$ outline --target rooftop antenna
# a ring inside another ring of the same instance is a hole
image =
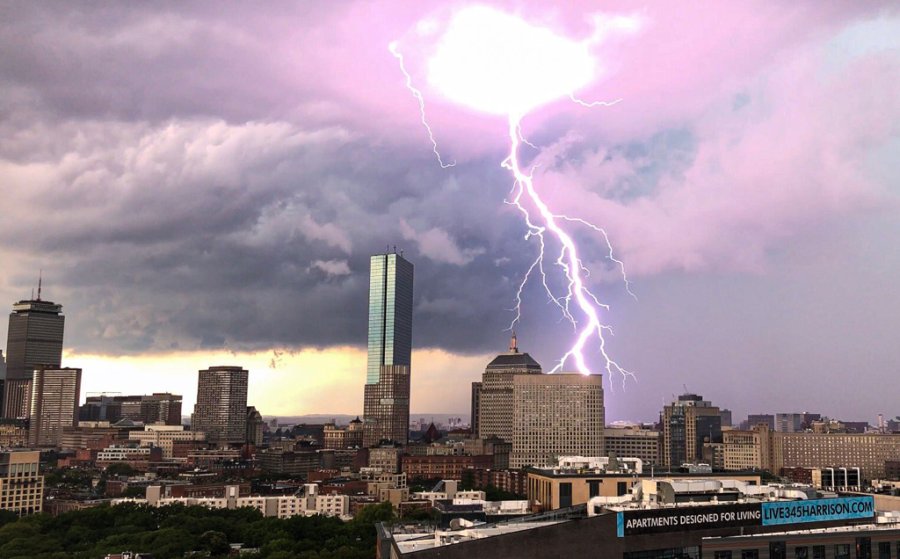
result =
[[[41,301],[42,281],[42,268],[39,272],[39,279],[38,290],[37,301]]]
[[[683,384],[684,393],[687,394],[688,392],[688,388],[687,390],[686,384]]]

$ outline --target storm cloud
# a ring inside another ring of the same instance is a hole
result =
[[[462,110],[425,91],[436,139],[456,167],[441,169],[418,119],[418,108],[386,46],[391,39],[415,47],[410,31],[422,17],[446,18],[448,7],[383,3],[152,4],[18,2],[0,5],[0,302],[26,298],[43,268],[47,297],[65,305],[69,349],[109,355],[221,349],[236,351],[364,346],[369,255],[397,247],[416,265],[414,345],[468,355],[503,350],[517,286],[537,253],[517,212],[504,203],[512,182],[499,163],[505,157],[504,122]],[[892,377],[900,358],[896,348],[879,342],[883,330],[896,331],[900,297],[886,279],[900,272],[896,257],[900,144],[900,15],[886,4],[734,3],[724,6],[578,4],[563,14],[517,2],[519,14],[583,37],[596,15],[638,14],[646,24],[638,34],[611,39],[600,46],[604,77],[585,98],[623,98],[617,106],[589,111],[569,103],[555,103],[524,121],[536,182],[556,209],[603,224],[630,274],[640,302],[631,301],[605,257],[605,244],[589,230],[576,230],[598,290],[611,305],[612,352],[649,382],[619,397],[617,413],[646,417],[684,383],[740,410],[785,372],[797,373],[788,389],[802,389],[801,376],[813,372],[835,380],[857,362],[874,384]],[[548,368],[565,349],[571,331],[539,288],[527,287],[520,339]],[[857,405],[833,404],[844,414],[900,413],[876,396]],[[871,317],[866,327],[821,331],[817,308],[842,298],[830,320],[843,326]],[[812,404],[831,406],[837,392],[820,387]],[[424,61],[409,51],[411,74],[421,80]],[[883,296],[870,301],[859,294],[874,290]],[[639,396],[649,386],[652,403]]]

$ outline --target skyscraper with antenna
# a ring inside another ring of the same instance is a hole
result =
[[[23,300],[14,304],[9,319],[7,347],[7,372],[3,395],[2,417],[9,419],[20,419],[29,417],[33,374],[37,366],[59,367],[61,363],[65,320],[61,305],[42,299],[42,273],[38,283],[37,295],[28,300]]]

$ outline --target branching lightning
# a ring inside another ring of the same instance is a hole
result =
[[[404,63],[403,55],[398,51],[396,41],[389,44],[389,50],[394,57],[398,60],[400,68],[405,77],[405,84],[414,97],[418,101],[421,122],[427,132],[428,136],[433,148],[433,151],[440,165],[444,169],[455,166],[455,162],[445,163],[438,149],[438,146],[431,128],[427,121],[425,113],[425,102],[422,93],[413,85],[411,76],[406,69]]]
[[[565,319],[569,321],[576,330],[576,341],[550,372],[554,373],[562,370],[570,359],[579,373],[588,374],[592,372],[585,358],[585,347],[591,339],[597,339],[605,370],[610,376],[621,375],[624,381],[628,378],[635,379],[634,374],[617,363],[607,352],[604,332],[612,334],[612,329],[600,320],[600,309],[609,310],[608,305],[601,303],[585,282],[588,272],[578,254],[576,243],[570,234],[561,226],[561,222],[572,222],[584,225],[601,234],[609,250],[607,257],[619,267],[628,292],[633,296],[623,263],[614,257],[612,246],[605,230],[583,219],[557,214],[551,211],[535,189],[532,175],[524,172],[521,167],[519,148],[523,141],[520,117],[510,115],[509,124],[510,153],[501,165],[513,174],[515,181],[514,194],[509,203],[515,206],[523,214],[528,230],[525,238],[537,237],[539,242],[539,253],[522,280],[516,294],[516,315],[510,325],[511,329],[521,318],[522,293],[535,268],[539,270],[543,287],[551,301],[560,309]],[[561,268],[567,281],[567,291],[561,296],[555,295],[547,282],[544,266],[546,244],[544,235],[550,233],[563,248],[554,263]],[[538,212],[536,218],[523,203],[523,195]],[[573,303],[584,317],[580,322],[571,312]]]
[[[534,186],[533,171],[526,173],[522,167],[520,148],[523,144],[540,149],[525,139],[520,125],[524,116],[544,103],[567,96],[574,103],[587,108],[613,106],[621,100],[584,102],[572,93],[590,82],[593,62],[583,45],[552,34],[544,29],[532,27],[515,17],[482,6],[460,11],[450,24],[429,64],[429,83],[448,99],[478,110],[507,117],[510,150],[501,165],[513,175],[514,183],[507,203],[516,207],[523,217],[527,229],[525,241],[536,238],[539,250],[516,290],[514,316],[508,328],[513,329],[522,317],[523,293],[529,280],[536,275],[548,297],[575,332],[576,340],[549,373],[559,372],[571,362],[577,371],[586,375],[594,373],[588,363],[588,347],[597,344],[602,367],[610,378],[621,375],[623,384],[629,379],[636,380],[634,374],[620,365],[607,352],[605,334],[613,335],[612,328],[601,320],[602,313],[610,309],[588,287],[589,271],[581,259],[576,242],[566,227],[572,224],[586,227],[602,236],[607,248],[606,258],[619,270],[628,294],[635,298],[622,261],[615,257],[609,237],[604,229],[584,219],[555,213],[545,203]],[[418,101],[421,119],[442,169],[454,165],[444,163],[431,129],[426,120],[424,97],[414,85],[396,45],[392,43],[388,49],[399,62],[408,89]],[[547,250],[558,243],[560,251],[550,265],[561,269],[564,287],[560,294],[555,293],[548,275]]]

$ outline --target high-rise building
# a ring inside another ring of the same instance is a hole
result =
[[[604,424],[605,414],[601,375],[584,375],[577,373],[555,374],[522,374],[513,376],[513,421],[512,448],[509,467],[516,469],[529,465],[540,466],[555,464],[558,456],[570,455],[595,457],[602,456],[604,451]]]
[[[38,513],[42,511],[42,507],[44,492],[44,476],[40,474],[40,451],[19,451],[17,452],[0,452],[0,510],[10,511],[20,515]]]
[[[527,353],[521,353],[518,348],[516,334],[512,333],[508,353],[498,355],[487,366],[483,375],[477,394],[478,406],[477,420],[478,430],[474,433],[480,438],[496,437],[512,443],[513,433],[513,402],[514,378],[519,375],[540,375],[542,371],[540,365]],[[473,402],[475,388],[473,384]]]
[[[264,423],[263,419],[259,411],[253,406],[247,406],[246,427],[246,443],[258,446],[263,443]]]
[[[475,437],[478,437],[480,425],[480,400],[481,390],[483,386],[483,382],[473,382],[471,388],[470,419],[470,425],[472,433]]]
[[[364,428],[363,445],[367,447],[374,446],[385,440],[404,444],[408,441],[411,350],[412,346],[413,266],[398,253],[372,255],[370,262],[370,272],[368,318],[368,352],[366,384],[364,390]]]
[[[6,361],[3,354],[3,350],[0,348],[0,411],[2,411],[2,406],[4,390],[6,379]]]
[[[242,444],[246,441],[248,373],[243,367],[228,366],[216,366],[199,371],[197,399],[192,416],[191,425],[192,430],[206,433],[208,441],[221,445]]]
[[[49,301],[41,301],[41,288],[39,283],[38,295],[36,299],[20,301],[14,304],[9,320],[7,348],[7,367],[6,380],[3,392],[3,418],[21,419],[27,417],[30,409],[31,384],[33,371],[39,366],[57,367],[61,366],[65,318],[62,314],[62,306]]]
[[[703,443],[722,443],[722,437],[720,409],[696,394],[682,394],[670,405],[665,406],[661,415],[663,432],[663,450],[661,458],[664,465],[678,467],[685,463],[694,463],[703,460]]]
[[[150,424],[160,423],[168,425],[182,425],[182,396],[169,393],[155,393],[151,395],[109,395],[103,394],[87,396],[84,404],[79,407],[79,421],[107,421],[114,422],[124,419]]]
[[[750,429],[760,424],[764,424],[768,427],[770,431],[775,431],[775,416],[771,414],[750,414],[743,428]]]
[[[789,433],[799,432],[803,430],[804,413],[777,413],[775,416],[775,431]]]
[[[59,368],[39,367],[33,372],[32,393],[30,400],[29,429],[29,443],[34,446],[59,446],[63,427],[73,427],[77,421],[81,382],[82,370],[78,368]]]

